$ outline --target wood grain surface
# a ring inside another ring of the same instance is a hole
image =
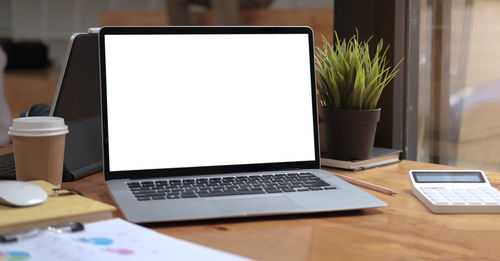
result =
[[[161,233],[207,246],[259,260],[499,260],[500,232],[500,214],[432,214],[412,194],[407,172],[411,169],[456,169],[452,167],[409,161],[404,161],[400,163],[357,172],[332,170],[355,178],[391,188],[398,194],[393,196],[362,189],[388,203],[387,207],[358,211],[339,212],[335,213],[217,220],[176,223],[167,223],[147,224],[146,226]],[[77,189],[90,198],[113,204],[105,186],[103,175],[99,173],[75,182],[63,183],[63,187]],[[500,174],[487,172],[488,177],[495,188],[500,189]],[[115,216],[124,218],[118,210]]]

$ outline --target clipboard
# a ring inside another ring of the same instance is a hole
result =
[[[84,229],[70,233],[59,233],[45,229],[36,235],[13,242],[0,244],[0,260],[55,260],[76,261],[91,260],[95,261],[132,260],[162,260],[166,259],[181,260],[229,261],[230,260],[241,261],[249,259],[240,256],[210,248],[164,235],[132,223],[117,218],[109,220],[86,224]]]
[[[59,195],[63,192],[54,193],[53,189],[57,189],[57,187],[45,181],[29,181],[45,190],[48,196],[44,203],[35,206],[22,208],[0,205],[0,212],[2,217],[0,220],[0,233],[5,234],[28,229],[35,227],[45,227],[72,222],[78,222],[85,223],[112,218],[116,207],[75,194],[63,196]]]

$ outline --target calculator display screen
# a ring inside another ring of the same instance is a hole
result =
[[[484,183],[485,181],[481,173],[477,172],[412,172],[415,182],[420,183]]]

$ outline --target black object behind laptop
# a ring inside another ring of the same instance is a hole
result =
[[[15,169],[14,158],[13,153],[8,153],[6,154],[0,155],[0,179],[14,179],[16,178],[15,173]]]
[[[66,140],[64,166],[63,181],[71,181],[79,179],[102,170],[102,157],[100,105],[99,67],[98,46],[98,34],[76,33],[70,39],[67,51],[64,69],[61,73],[58,87],[54,97],[50,115],[64,118],[69,130]]]

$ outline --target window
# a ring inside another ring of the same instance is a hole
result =
[[[464,167],[500,171],[500,44],[500,2],[488,0],[420,0],[420,26],[418,112],[418,141],[417,160]]]

